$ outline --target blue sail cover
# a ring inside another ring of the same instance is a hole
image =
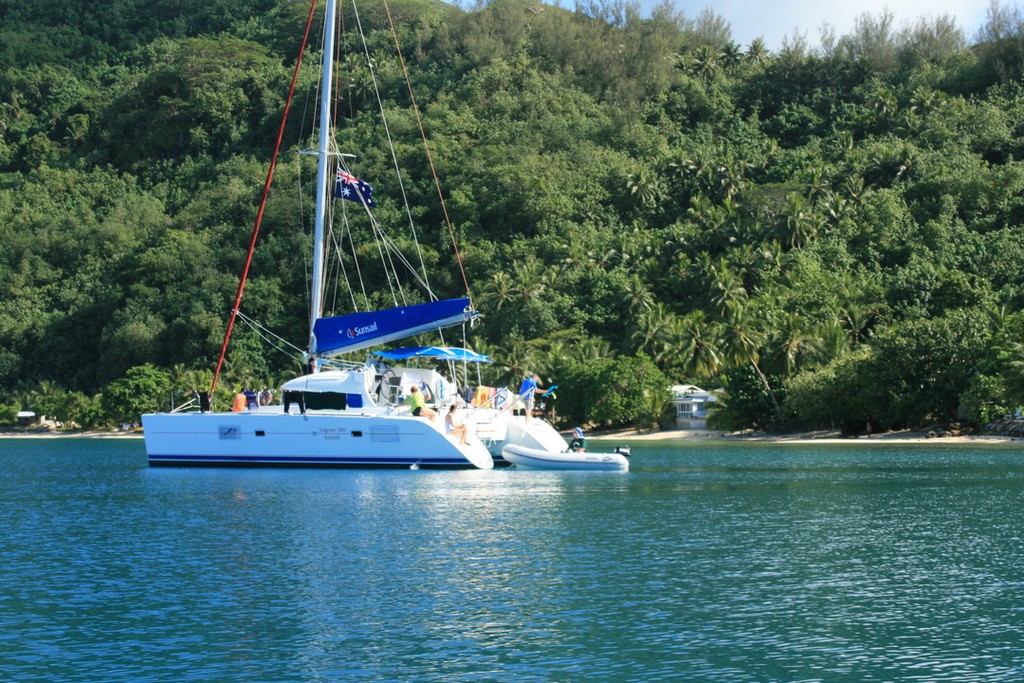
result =
[[[448,347],[422,346],[420,347],[406,347],[394,349],[387,351],[373,352],[377,356],[389,360],[405,360],[411,358],[427,358],[449,360],[461,362],[470,362],[491,363],[490,357],[460,347]]]
[[[388,343],[428,331],[462,323],[477,317],[477,312],[471,309],[468,297],[404,306],[378,311],[352,314],[318,319],[314,325],[314,335],[316,342],[316,353],[321,356],[338,354],[356,351],[375,345]]]

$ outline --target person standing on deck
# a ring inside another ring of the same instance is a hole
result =
[[[518,391],[518,396],[525,406],[525,413],[527,417],[533,416],[533,408],[536,395],[546,393],[547,390],[539,387],[540,378],[534,373],[527,373]]]

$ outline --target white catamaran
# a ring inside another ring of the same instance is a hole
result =
[[[324,273],[330,194],[353,191],[366,209],[374,205],[369,188],[349,174],[334,144],[331,122],[336,0],[328,0],[325,12],[316,195],[308,356],[310,373],[282,384],[283,403],[235,412],[196,411],[147,414],[142,417],[148,461],[151,466],[412,467],[492,467],[506,445],[556,453],[565,450],[565,441],[550,424],[538,417],[514,416],[510,405],[498,406],[491,400],[463,409],[467,443],[446,432],[444,419],[413,416],[400,399],[414,386],[425,389],[438,412],[460,396],[456,384],[433,368],[390,366],[378,359],[328,370],[327,359],[470,321],[477,315],[466,297],[323,318]],[[482,362],[488,359],[464,350],[441,347],[420,347],[407,351],[378,354],[394,361],[409,357],[450,358],[463,362]]]

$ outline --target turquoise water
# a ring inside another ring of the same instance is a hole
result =
[[[1024,681],[1024,447],[665,445],[633,444],[632,472],[215,470],[147,468],[141,440],[0,439],[0,681],[332,681]]]

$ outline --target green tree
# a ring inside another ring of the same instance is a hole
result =
[[[848,433],[860,432],[869,421],[874,428],[882,430],[897,426],[889,409],[889,388],[878,383],[873,371],[874,363],[872,352],[865,348],[836,359],[824,366],[791,377],[785,382],[786,402],[786,421],[792,426],[805,429],[828,429],[839,428]]]
[[[122,379],[115,380],[104,388],[101,401],[105,415],[112,421],[123,423],[140,423],[141,414],[169,409],[172,384],[170,374],[149,364],[130,368]]]
[[[576,424],[611,425],[635,424],[649,428],[657,427],[661,421],[664,405],[670,401],[669,382],[651,360],[645,357],[629,357],[620,359],[605,358],[570,364],[560,384],[558,406],[563,419]]]

